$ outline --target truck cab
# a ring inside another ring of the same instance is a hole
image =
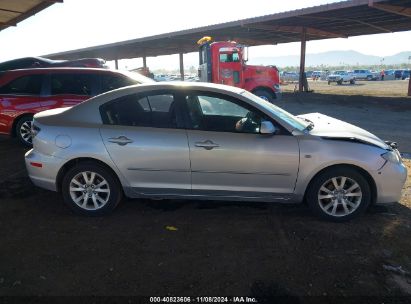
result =
[[[203,82],[210,82],[238,87],[245,89],[271,102],[281,97],[281,93],[280,82],[278,69],[274,66],[254,66],[246,64],[247,60],[245,57],[245,46],[232,41],[212,42],[210,37],[204,37],[198,41],[199,47],[199,79]]]

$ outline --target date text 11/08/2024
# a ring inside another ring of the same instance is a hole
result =
[[[258,303],[258,299],[251,297],[245,297],[239,296],[237,297],[150,297],[150,303]]]

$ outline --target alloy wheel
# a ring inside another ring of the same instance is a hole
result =
[[[19,131],[21,137],[26,143],[31,145],[32,143],[32,130],[31,132],[32,125],[32,121],[25,121],[25,122],[21,124]]]
[[[107,204],[110,198],[110,188],[108,182],[99,174],[95,172],[88,171],[84,171],[79,173],[72,178],[70,184],[69,189],[69,193],[73,202],[83,209],[92,211],[100,209]]]
[[[360,206],[362,198],[362,191],[358,182],[351,178],[343,176],[340,176],[329,179],[323,183],[318,192],[318,201],[319,205],[324,212],[334,217],[339,217],[346,216],[352,213]]]

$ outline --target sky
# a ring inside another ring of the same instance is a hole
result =
[[[2,46],[0,53],[0,61],[29,56],[38,56],[63,51],[109,43],[202,26],[303,8],[330,3],[339,1],[321,0],[295,0],[291,1],[243,0],[232,1],[210,0],[205,1],[191,0],[148,0],[64,0],[63,4],[56,4],[13,27],[0,31],[0,42]],[[317,53],[334,50],[354,50],[365,54],[381,56],[389,56],[404,51],[411,51],[411,31],[406,32],[383,34],[307,42],[307,53]],[[250,47],[250,56],[262,57],[290,55],[298,55],[300,51],[300,43],[290,43],[273,46]],[[167,68],[178,67],[178,55],[147,58],[148,66],[156,68],[163,67]],[[141,59],[135,60],[123,60],[119,63],[121,68],[131,68],[143,65]],[[197,58],[197,54],[187,54],[184,58],[186,66],[195,63]]]

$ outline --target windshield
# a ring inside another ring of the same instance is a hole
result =
[[[241,94],[247,98],[250,99],[255,102],[262,106],[273,114],[280,119],[284,121],[290,125],[295,129],[301,131],[305,130],[310,124],[310,123],[299,118],[267,101],[247,91],[243,91]]]

